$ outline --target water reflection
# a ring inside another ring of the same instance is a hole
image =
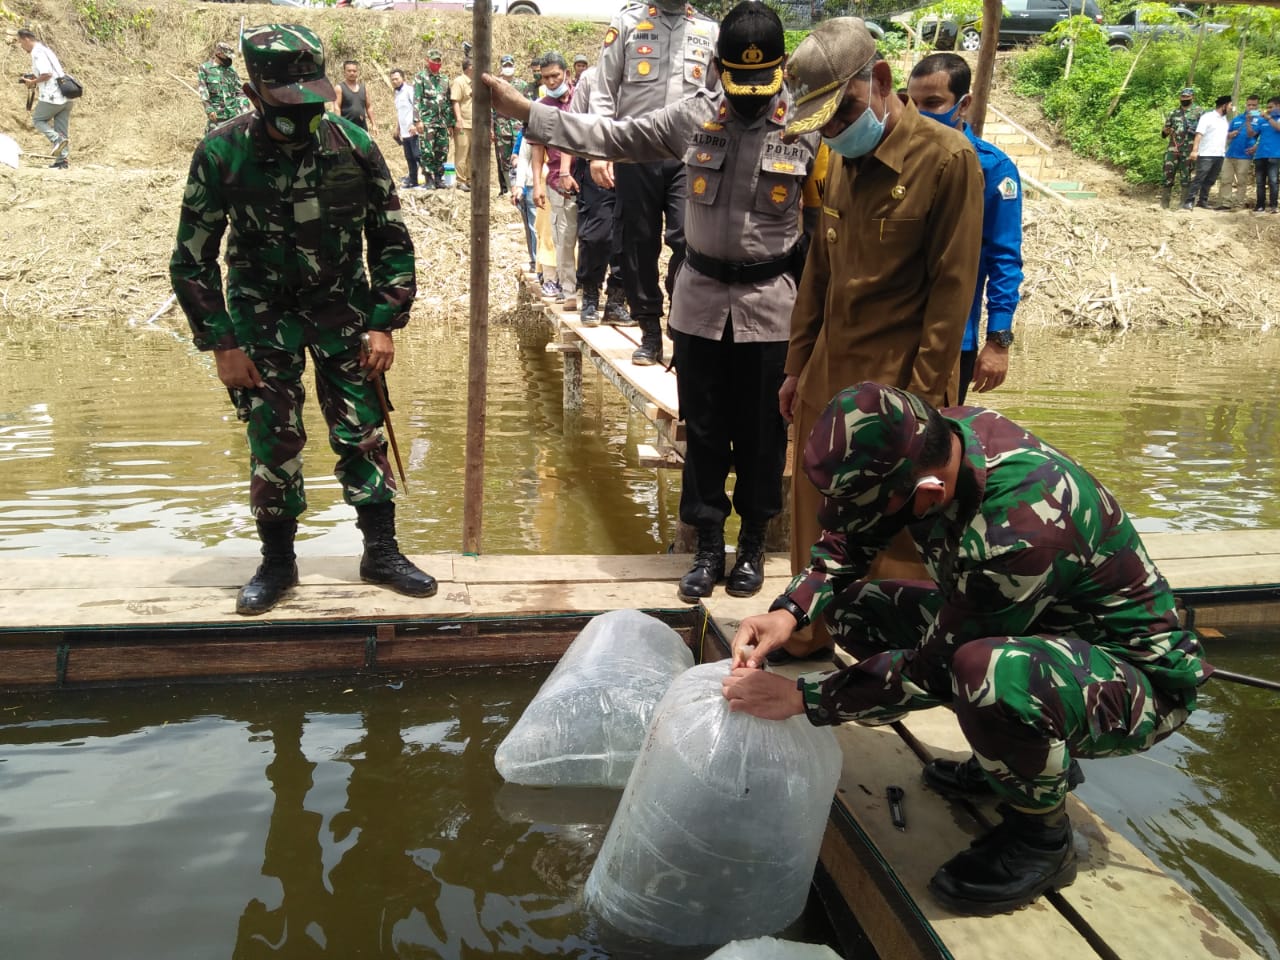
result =
[[[192,349],[175,327],[45,329],[35,325],[2,347],[5,388],[0,400],[0,549],[30,555],[175,555],[207,550],[248,555],[256,550],[247,511],[245,441],[207,358]],[[1113,488],[1144,530],[1208,530],[1280,525],[1280,504],[1272,495],[1280,446],[1280,414],[1272,400],[1280,386],[1280,336],[1170,332],[1101,339],[1077,331],[1025,330],[1014,348],[1011,381],[980,399],[1020,420],[1078,458]],[[568,418],[562,409],[561,359],[545,351],[547,332],[542,326],[494,325],[491,335],[484,547],[490,553],[639,553],[660,551],[673,539],[679,476],[634,465],[636,443],[652,441],[648,428],[589,367],[583,413]],[[466,400],[466,327],[460,323],[412,326],[397,337],[398,360],[391,379],[398,434],[409,475],[409,491],[400,501],[401,539],[412,553],[458,549],[461,539]],[[310,446],[306,465],[310,503],[300,534],[304,554],[349,555],[359,550],[358,533],[332,474],[331,456],[323,443]],[[314,438],[325,434],[311,408],[307,427]]]

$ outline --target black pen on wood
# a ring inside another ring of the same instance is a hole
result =
[[[906,831],[906,823],[902,804],[905,794],[903,788],[896,786],[889,786],[886,791],[892,823],[900,831]]]

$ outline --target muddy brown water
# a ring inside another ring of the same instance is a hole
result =
[[[573,901],[607,822],[563,824],[504,792],[492,770],[491,750],[536,687],[536,675],[510,671],[469,679],[443,703],[404,688],[304,684],[220,689],[152,688],[69,697],[8,698],[0,715],[0,924],[21,957],[66,956],[69,944],[104,944],[101,956],[258,956],[287,941],[283,955],[467,956],[475,949],[588,956],[606,955]],[[149,326],[85,327],[6,324],[0,365],[0,557],[164,555],[210,551],[247,557],[256,550],[245,506],[245,442],[207,357],[193,352],[173,320]],[[1280,446],[1280,338],[1273,334],[1163,332],[1114,338],[1038,328],[1025,332],[1013,352],[1013,377],[990,402],[1078,458],[1115,491],[1142,531],[1205,531],[1280,526],[1276,465]],[[1082,796],[1267,957],[1280,958],[1280,703],[1275,694],[1215,683],[1187,729],[1143,757],[1088,763]],[[497,553],[641,553],[662,551],[674,535],[679,477],[636,466],[635,445],[652,439],[607,384],[589,374],[584,412],[570,418],[561,409],[560,359],[545,352],[546,331],[518,325],[493,328],[483,549]],[[461,540],[466,326],[442,324],[401,334],[391,386],[411,490],[399,500],[401,543],[411,553],[458,550]],[[300,532],[305,555],[357,555],[359,536],[333,479],[323,426],[310,412],[309,507]],[[1280,634],[1261,632],[1217,642],[1210,656],[1227,669],[1280,678]],[[470,773],[456,776],[433,766],[444,755],[466,757]]]

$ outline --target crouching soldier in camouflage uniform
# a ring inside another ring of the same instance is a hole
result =
[[[436,189],[445,189],[444,178],[450,138],[454,135],[456,120],[450,96],[450,78],[441,73],[442,55],[438,49],[428,50],[426,68],[415,77],[415,98],[423,130],[420,138],[422,163],[426,176],[427,186]]]
[[[218,41],[215,45],[212,58],[201,65],[198,72],[198,90],[207,116],[207,130],[219,124],[249,111],[250,105],[242,90],[242,83],[233,65],[234,47],[226,41]]]
[[[248,433],[251,464],[250,504],[262,543],[263,562],[237,599],[237,613],[258,615],[270,609],[298,581],[293,544],[298,520],[306,505],[300,460],[304,444],[302,376],[308,352],[316,366],[316,388],[346,501],[355,507],[364,539],[360,578],[411,596],[428,597],[436,593],[437,583],[400,554],[395,536],[394,482],[390,474],[374,382],[390,367],[395,353],[391,332],[404,326],[416,292],[413,248],[386,163],[366,132],[323,108],[336,94],[325,75],[321,41],[309,28],[295,25],[266,25],[245,30],[241,44],[250,82],[244,87],[256,110],[210,132],[194,152],[169,273],[200,350],[214,350],[219,378],[230,389]],[[227,225],[227,295],[224,301],[217,254]],[[371,281],[360,255],[367,241]]]
[[[1126,513],[1107,490],[1078,464],[996,412],[962,406],[939,412],[912,394],[866,382],[835,395],[808,439],[803,461],[806,475],[824,494],[821,537],[812,549],[810,564],[764,614],[745,619],[734,639],[734,672],[724,681],[731,708],[774,719],[805,713],[813,724],[888,722],[905,712],[950,703],[975,756],[966,762],[935,761],[924,769],[926,782],[948,795],[1000,798],[1004,822],[938,869],[929,886],[940,901],[957,912],[986,915],[1012,910],[1075,880],[1076,862],[1065,804],[1074,757],[1094,758],[1143,752],[1178,728],[1196,706],[1197,688],[1211,672],[1194,633],[1180,626],[1171,589],[1152,563]],[[832,673],[804,675],[796,682],[757,668],[797,628],[825,612],[837,642],[861,659]],[[863,580],[875,553],[904,527],[914,540],[934,582]]]

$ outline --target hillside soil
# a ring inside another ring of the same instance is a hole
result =
[[[11,38],[22,24],[33,26],[87,91],[73,109],[71,170],[48,170],[46,141],[31,128],[23,88],[15,83],[0,101],[0,130],[29,151],[18,170],[0,164],[0,319],[23,322],[126,324],[148,318],[169,296],[167,265],[189,156],[204,131],[204,117],[194,90],[196,70],[218,38],[235,38],[240,24],[287,19],[308,23],[323,37],[331,64],[352,56],[360,61],[371,92],[376,138],[397,178],[404,174],[403,158],[391,138],[392,103],[387,72],[394,66],[417,72],[430,45],[445,51],[445,72],[456,73],[472,22],[468,14],[295,9],[251,4],[195,3],[188,0],[0,0],[0,21]],[[1153,192],[1126,184],[1115,171],[1072,156],[1060,143],[1061,164],[1100,196],[1068,207],[1030,195],[1025,206],[1025,280],[1018,324],[1072,324],[1097,328],[1184,325],[1263,327],[1272,319],[1268,305],[1280,302],[1280,278],[1269,261],[1280,239],[1280,216],[1200,211],[1185,213],[1160,210]],[[470,282],[471,195],[460,192],[407,191],[402,200],[418,254],[419,297],[415,319],[458,318],[466,315]],[[603,27],[534,17],[498,17],[494,24],[494,55],[512,52],[522,73],[532,56],[548,49],[596,54]],[[491,204],[490,304],[496,315],[517,307],[517,269],[527,259],[517,213],[504,198]],[[1056,138],[1035,104],[998,89],[994,103],[1049,143]],[[0,74],[15,76],[29,70],[29,59],[19,46],[0,47]],[[111,12],[116,35],[101,41],[103,12]],[[182,325],[176,310],[165,321]]]

